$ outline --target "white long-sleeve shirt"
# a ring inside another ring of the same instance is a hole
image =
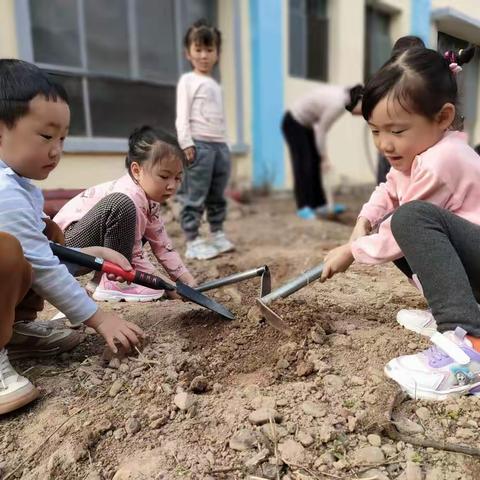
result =
[[[222,89],[218,82],[212,77],[198,74],[194,72],[189,72],[180,77],[177,87],[176,114],[176,127],[178,139],[181,148],[185,149],[194,145],[194,140],[222,143],[227,141]]]
[[[314,89],[309,93],[298,100],[290,109],[291,114],[297,122],[306,127],[312,128],[314,131],[316,147],[320,156],[327,156],[326,147],[326,134],[334,122],[340,115],[346,111],[345,107],[349,100],[349,94],[346,87],[326,84],[322,84]]]
[[[30,180],[20,176],[0,159],[0,231],[8,233],[17,238],[23,249],[26,260],[32,265],[33,273],[32,289],[39,295],[48,301],[66,315],[73,324],[78,324],[90,318],[97,310],[97,306],[94,301],[89,298],[85,291],[59,260],[51,251],[47,237],[42,233],[45,227],[43,209],[44,200],[41,191]]]

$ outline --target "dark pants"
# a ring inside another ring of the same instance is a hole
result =
[[[196,152],[194,162],[186,169],[184,181],[179,197],[184,205],[181,214],[181,226],[188,240],[194,240],[198,235],[204,211],[207,210],[207,218],[212,232],[221,231],[226,218],[227,204],[225,197],[225,190],[229,180],[231,169],[230,153],[226,143],[195,141]]]
[[[474,336],[480,337],[480,311],[477,304],[480,300],[480,226],[472,223],[448,211],[430,203],[419,201],[412,201],[401,206],[392,216],[391,226],[393,234],[403,253],[412,271],[416,273],[422,285],[424,295],[441,332],[455,329],[458,325]]]
[[[321,160],[315,144],[314,134],[313,130],[302,125],[295,120],[289,111],[285,113],[282,122],[282,131],[289,148],[292,165],[294,180],[294,190],[297,206],[300,209],[306,206],[310,207],[314,209],[326,204],[326,198],[322,184],[320,164]]]
[[[136,223],[136,208],[134,202],[125,194],[117,192],[108,195],[102,199],[78,221],[68,226],[65,232],[65,243],[67,247],[82,248],[96,246],[102,246],[110,248],[122,254],[131,262],[135,239]]]

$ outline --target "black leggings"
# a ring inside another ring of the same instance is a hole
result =
[[[421,283],[425,297],[437,322],[439,331],[454,330],[458,325],[474,336],[480,337],[480,311],[477,304],[480,300],[480,226],[470,222],[438,206],[422,201],[411,201],[402,206],[392,215],[391,226],[392,232],[412,271],[416,273]]]
[[[102,199],[78,221],[69,225],[65,231],[65,242],[66,246],[71,247],[82,248],[94,246],[102,246],[110,248],[122,254],[131,262],[135,239],[136,221],[136,208],[134,202],[126,195],[122,193],[112,193]]]
[[[294,192],[298,209],[308,206],[314,209],[326,204],[326,198],[322,184],[320,163],[321,159],[316,147],[313,130],[302,125],[295,120],[289,111],[284,116],[282,122],[282,130],[290,151],[294,180]]]

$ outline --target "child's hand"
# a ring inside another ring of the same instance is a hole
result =
[[[349,243],[333,249],[329,252],[325,258],[324,263],[324,267],[322,275],[319,281],[323,282],[330,278],[337,273],[346,271],[353,262],[354,258],[351,252],[351,248]]]
[[[197,283],[196,281],[191,274],[187,271],[179,277],[178,278],[177,280],[193,288],[197,287]],[[174,291],[166,291],[166,294],[169,299],[177,300],[178,299],[182,299],[183,301],[183,298]]]
[[[193,288],[197,287],[198,285],[196,281],[189,271],[187,271],[177,279],[183,283],[184,283]]]
[[[93,247],[88,247],[81,249],[82,252],[98,257],[116,264],[126,271],[132,270],[132,267],[128,260],[120,253],[112,249],[105,247],[95,246]],[[118,277],[113,274],[107,274],[107,278],[113,281],[123,282],[125,280],[121,277]]]
[[[184,149],[184,153],[188,164],[192,164],[195,158],[196,151],[194,146]]]
[[[130,351],[132,347],[138,344],[140,340],[139,338],[144,338],[145,335],[142,329],[136,325],[123,319],[115,314],[98,309],[96,313],[91,318],[84,322],[88,326],[95,329],[102,336],[113,353],[117,353],[118,351],[116,344],[121,344],[126,351]]]

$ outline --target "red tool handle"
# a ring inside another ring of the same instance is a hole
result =
[[[108,261],[104,260],[102,266],[102,272],[115,275],[124,279],[129,282],[134,282],[136,273],[135,270],[126,271],[116,264]]]

